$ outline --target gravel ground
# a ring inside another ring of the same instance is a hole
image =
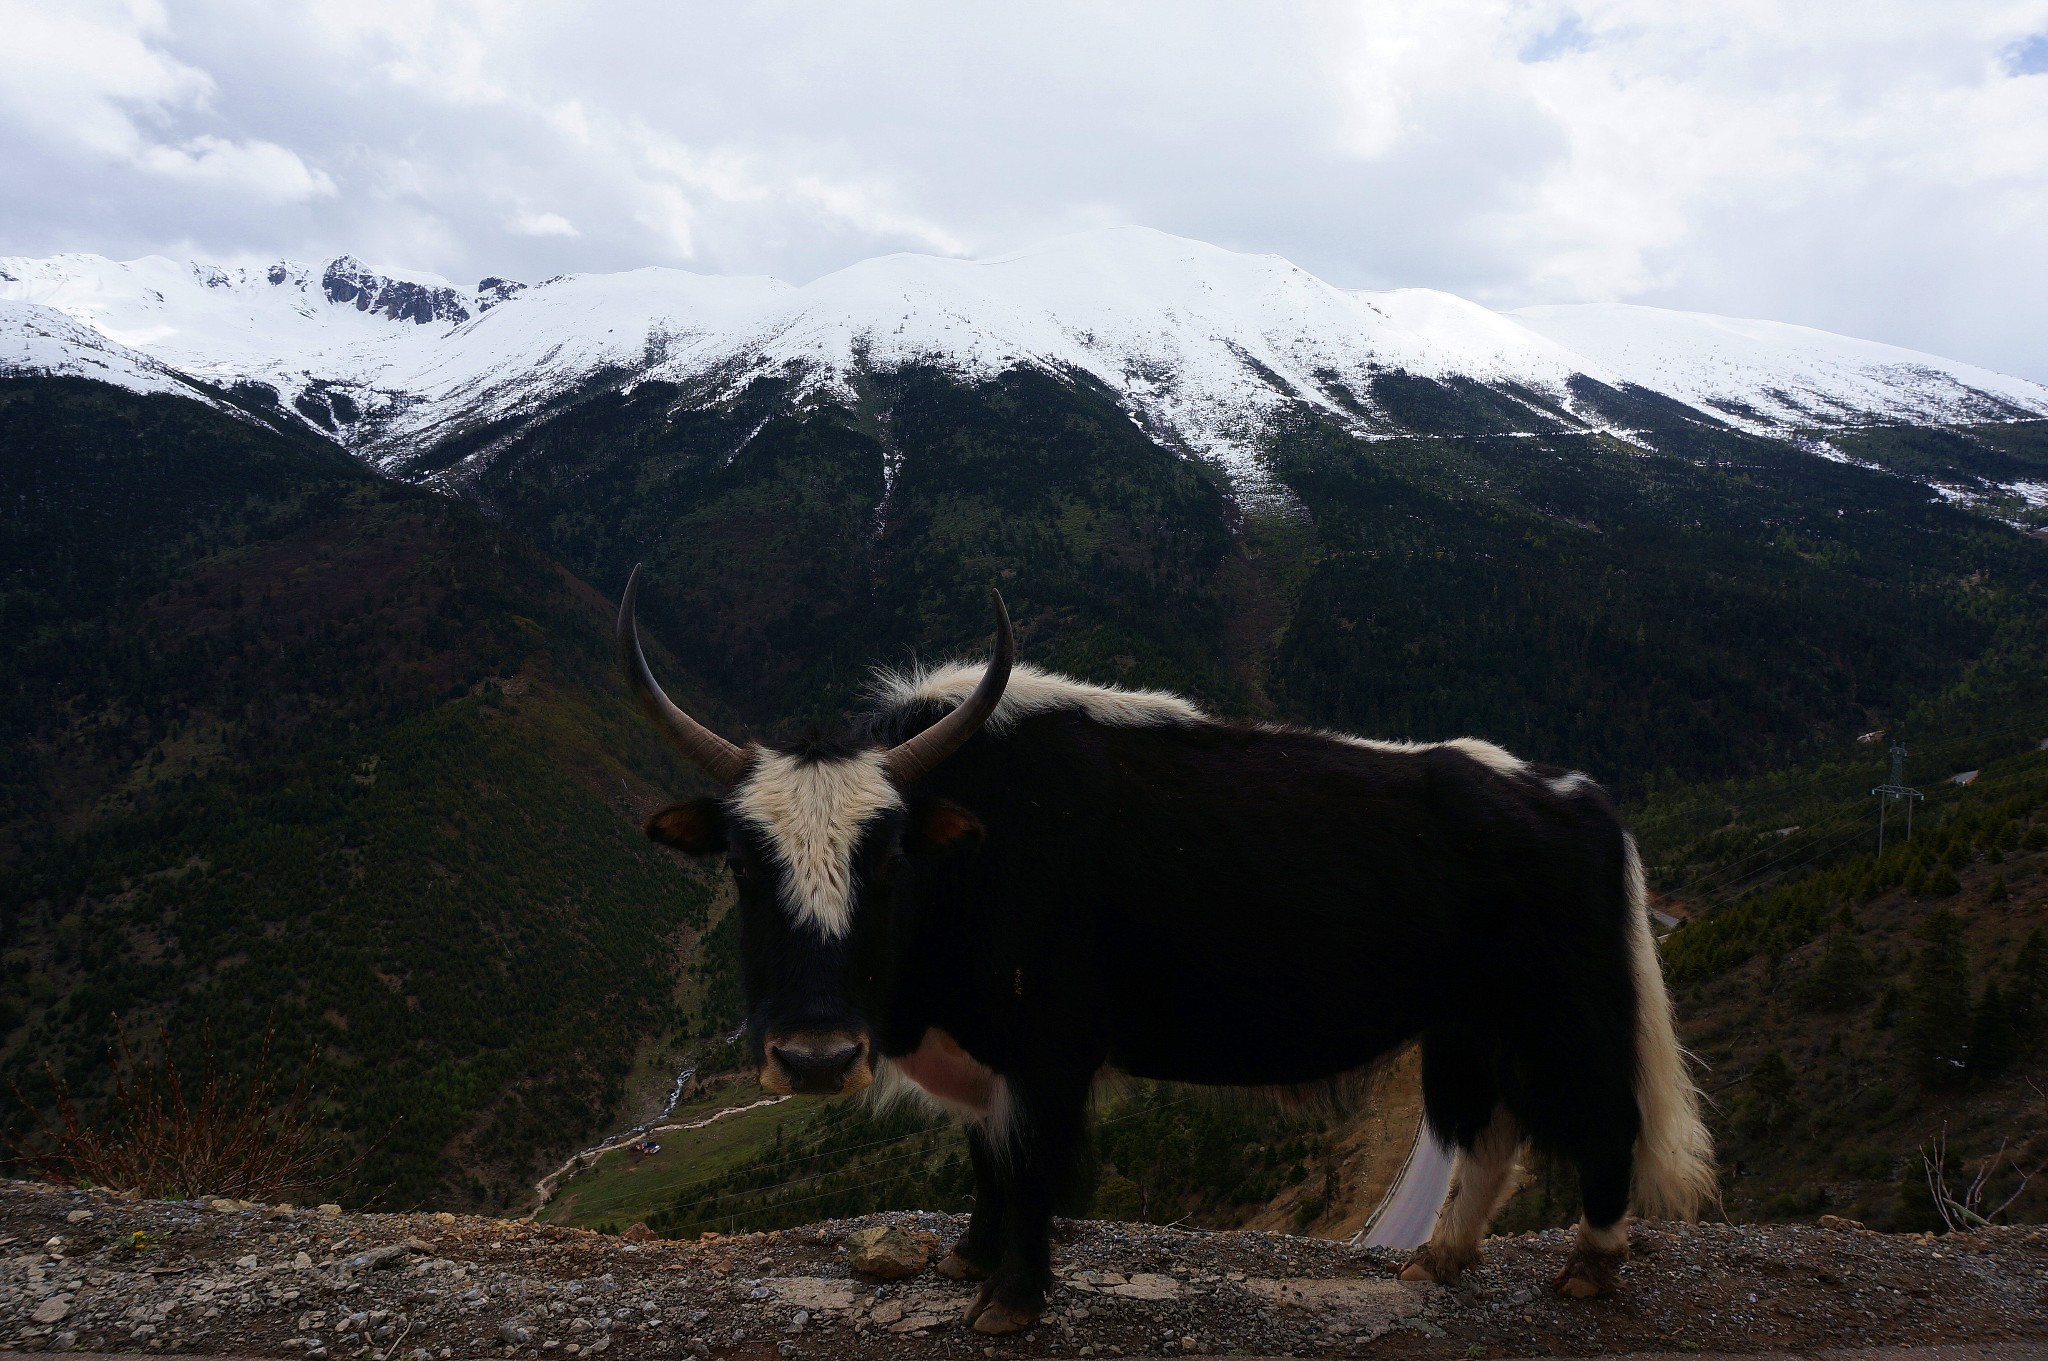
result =
[[[1546,1287],[1564,1260],[1568,1235],[1554,1232],[1490,1240],[1484,1264],[1455,1289],[1392,1281],[1401,1254],[1268,1233],[1212,1233],[1086,1222],[1062,1225],[1055,1258],[1061,1280],[1043,1324],[1018,1338],[985,1339],[956,1322],[973,1289],[925,1274],[889,1284],[854,1277],[838,1247],[847,1231],[886,1222],[949,1244],[964,1219],[899,1213],[766,1234],[638,1244],[576,1230],[451,1215],[360,1215],[230,1203],[133,1201],[18,1182],[0,1182],[0,1349],[300,1357],[310,1361],[427,1361],[455,1357],[1123,1357],[1202,1354],[1457,1358],[1667,1351],[1752,1352],[2048,1338],[2048,1230],[2011,1228],[1940,1239],[1822,1228],[1637,1225],[1621,1295],[1584,1304],[1553,1298]]]

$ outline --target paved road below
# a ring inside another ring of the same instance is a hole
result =
[[[1420,1136],[1408,1162],[1364,1240],[1364,1245],[1407,1251],[1426,1241],[1450,1184],[1452,1154],[1425,1130]]]

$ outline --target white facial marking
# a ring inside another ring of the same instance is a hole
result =
[[[737,811],[766,837],[779,864],[784,868],[784,902],[799,922],[808,923],[828,939],[844,936],[851,927],[851,856],[862,826],[876,814],[903,806],[900,795],[887,776],[881,751],[866,751],[848,759],[808,762],[781,753],[763,752],[734,796]]]
[[[1024,663],[1014,665],[1002,699],[986,726],[997,732],[1030,715],[1051,710],[1079,710],[1105,725],[1135,727],[1207,722],[1209,717],[1190,701],[1176,694],[1087,683]],[[954,663],[909,674],[885,672],[876,675],[875,694],[885,709],[924,702],[963,703],[982,678],[986,663]]]

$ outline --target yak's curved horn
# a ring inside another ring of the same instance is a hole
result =
[[[747,753],[701,725],[671,702],[653,677],[641,647],[635,614],[639,566],[635,565],[623,596],[616,630],[620,662],[633,693],[642,710],[661,727],[684,755],[727,787],[735,783],[748,764]]]
[[[999,591],[991,590],[997,623],[995,653],[976,688],[962,704],[930,727],[891,749],[884,758],[889,773],[898,784],[906,784],[929,772],[971,738],[982,727],[1001,700],[1015,660],[1015,641],[1010,619]]]

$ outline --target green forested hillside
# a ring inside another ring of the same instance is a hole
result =
[[[354,1195],[510,1208],[532,1172],[620,1121],[636,1056],[702,1048],[740,1018],[731,923],[714,924],[712,875],[648,847],[634,825],[655,800],[704,788],[664,750],[613,681],[607,596],[644,560],[643,623],[678,654],[656,664],[680,699],[727,732],[785,735],[835,723],[877,663],[945,657],[980,646],[990,582],[1002,585],[1029,658],[1091,678],[1188,690],[1219,710],[1419,739],[1471,733],[1597,774],[1629,801],[1660,891],[1695,916],[1669,947],[1696,1038],[1747,1083],[1755,1060],[1739,1036],[1804,1022],[1787,992],[1842,910],[1873,936],[1868,1055],[1890,1053],[1876,998],[1910,992],[1921,893],[1944,882],[1917,849],[1866,873],[1840,815],[1883,775],[1881,749],[1851,739],[1884,727],[1955,770],[2024,759],[2048,706],[2048,542],[1908,481],[1995,455],[2005,473],[2048,463],[2044,427],[1830,433],[1855,464],[1725,428],[1661,399],[1589,386],[1578,395],[1629,429],[1602,435],[1526,395],[1385,374],[1368,395],[1381,427],[1370,439],[1309,418],[1267,433],[1248,495],[1207,462],[1154,440],[1089,383],[1025,370],[977,385],[921,369],[870,375],[847,401],[763,381],[723,403],[661,383],[577,392],[533,419],[475,431],[420,458],[441,493],[382,481],[325,445],[183,402],[60,380],[0,383],[0,871],[0,1071],[29,1088],[43,1057],[86,1088],[102,1071],[110,1014],[169,1021],[187,1059],[210,1029],[229,1067],[246,1064],[270,1015],[286,1062],[323,1046],[332,1117],[370,1157]],[[950,1134],[883,1176],[857,1144],[910,1131],[838,1114],[656,1207],[671,1226],[870,1206],[863,1196],[962,1194]],[[1306,1171],[1317,1127],[1145,1094],[1101,1150],[1182,1208],[1222,1212]],[[1929,809],[1943,867],[1972,893],[2003,833],[1969,823],[1968,860],[1947,864],[1963,814]],[[1814,1130],[1903,1152],[1906,1133],[1833,1104]],[[2018,946],[1979,932],[1971,1007]],[[1786,1127],[1766,1120],[1723,1130],[1747,1168]],[[1802,1174],[1796,1160],[1755,1175],[1757,1213]],[[800,1165],[812,1199],[757,1195]],[[1834,1059],[1781,1054],[1796,1087]],[[2009,814],[2021,842],[2039,812]]]
[[[1533,757],[1586,768],[1623,791],[1759,772],[1801,755],[1809,743],[1882,726],[1991,661],[2033,664],[2048,637],[2048,543],[1935,498],[1920,483],[1704,422],[1696,412],[1638,394],[1589,393],[1638,427],[1625,443],[1486,392],[1391,378],[1372,395],[1406,424],[1371,441],[1309,419],[1267,437],[1267,492],[1237,502],[1210,466],[1155,443],[1088,385],[1022,372],[971,387],[931,371],[879,379],[850,406],[819,397],[792,409],[778,384],[759,382],[728,406],[701,407],[661,384],[595,395],[519,432],[488,432],[503,448],[463,474],[474,495],[607,590],[646,559],[648,618],[755,723],[829,721],[854,698],[872,660],[949,654],[985,630],[983,588],[1001,582],[1030,657],[1092,677],[1189,689],[1226,712],[1261,712],[1399,738],[1481,733]],[[2048,429],[2001,433],[2006,458],[2048,459]]]
[[[1078,673],[1198,690],[1239,709],[1245,702],[1225,669],[1228,602],[1222,583],[1232,535],[1223,482],[1212,469],[1151,443],[1102,392],[1029,371],[970,388],[932,371],[912,371],[881,379],[858,409],[821,401],[793,410],[780,383],[757,382],[729,406],[677,409],[687,396],[668,384],[642,384],[627,395],[604,393],[517,434],[467,486],[480,501],[604,589],[620,587],[634,562],[648,563],[642,609],[687,662],[758,724],[836,723],[878,660],[949,656],[987,632],[987,587],[1000,583],[1031,656]]]
[[[81,383],[0,385],[0,477],[5,477],[7,808],[0,938],[6,976],[4,1075],[35,1093],[44,1057],[87,1092],[102,1078],[112,1013],[142,1032],[166,1018],[187,1062],[209,1030],[227,1068],[246,1070],[269,1017],[287,1066],[318,1045],[334,1118],[370,1156],[353,1191],[388,1200],[509,1204],[537,1157],[609,1119],[638,1045],[677,1026],[678,961],[706,920],[707,884],[639,837],[635,816],[658,797],[702,778],[678,768],[613,681],[607,602],[461,502],[370,478],[348,459],[194,406]]]
[[[1888,1229],[1940,1228],[1927,1192],[1925,1157],[1942,1137],[1963,1185],[2004,1145],[2008,1164],[1987,1180],[1985,1210],[2021,1189],[2018,1175],[2048,1158],[2048,1151],[2048,886],[2048,716],[2009,709],[2002,727],[1924,739],[1914,750],[1925,794],[1910,838],[1896,813],[1877,855],[1877,807],[1866,791],[1886,773],[1881,743],[1769,779],[1692,790],[1654,801],[1637,816],[1665,909],[1692,914],[1665,942],[1664,953],[1687,1044],[1703,1062],[1731,1216],[1780,1219],[1833,1211]],[[2028,1222],[2048,1216],[2048,1188],[2033,1184],[2013,1203],[2008,1216]],[[1962,786],[1942,775],[1970,774]]]
[[[1298,438],[1275,461],[1312,516],[1320,555],[1277,653],[1273,691],[1284,706],[1348,729],[1425,736],[1476,731],[1535,757],[1586,767],[1626,794],[1677,781],[1760,771],[1799,754],[1814,739],[1838,739],[1900,718],[1915,702],[1952,686],[1986,656],[2042,656],[2048,610],[2048,545],[1934,500],[1918,485],[1727,431],[1694,426],[1645,433],[1656,453],[1600,436],[1383,441],[1364,458],[1350,440]]]

